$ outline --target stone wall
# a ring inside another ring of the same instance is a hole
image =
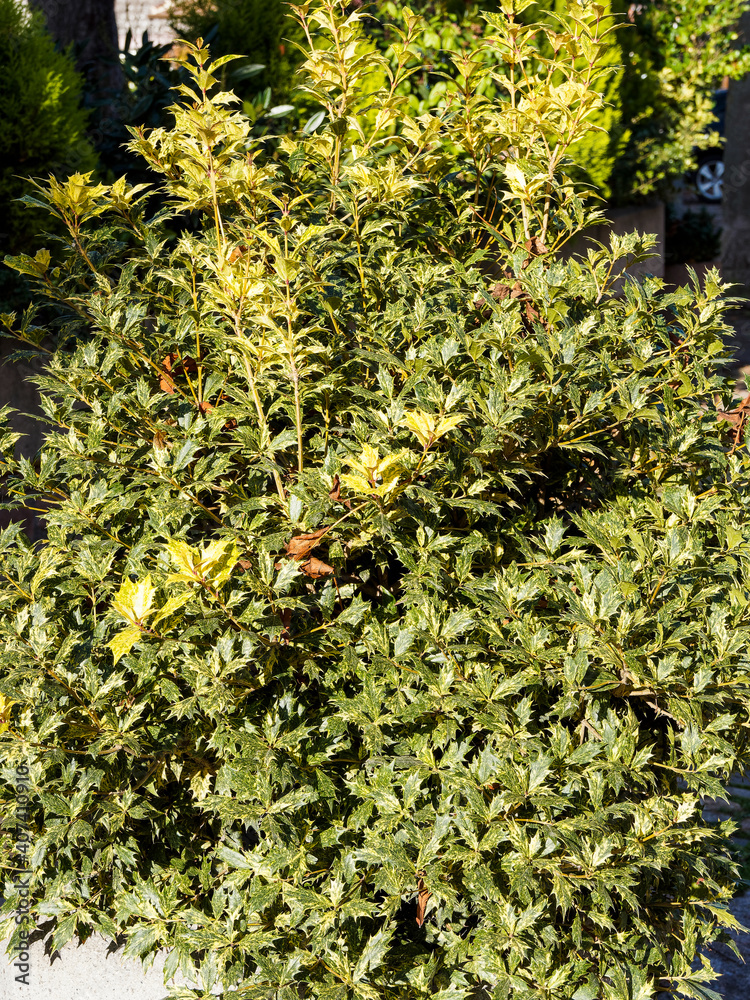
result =
[[[140,44],[143,32],[148,31],[149,40],[157,44],[165,44],[171,41],[175,36],[168,22],[168,10],[171,0],[114,0],[120,47],[123,47],[128,30],[131,30],[133,39],[132,48],[137,48]]]
[[[726,122],[726,140],[724,160],[724,218],[722,248],[723,274],[725,280],[737,283],[736,292],[746,295],[750,294],[750,74],[743,79],[730,82],[727,101]],[[750,43],[750,10],[741,19],[742,42]]]

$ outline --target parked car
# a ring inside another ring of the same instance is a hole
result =
[[[723,189],[724,165],[724,154],[723,147],[712,147],[697,154],[698,165],[693,176],[694,184],[699,198],[705,202],[716,203],[722,201]],[[715,114],[716,122],[711,126],[711,130],[718,132],[723,139],[725,134],[726,99],[727,95],[726,89],[721,89],[715,92]]]

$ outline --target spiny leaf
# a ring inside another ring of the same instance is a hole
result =
[[[129,653],[133,646],[140,638],[142,634],[141,628],[137,625],[133,625],[118,633],[107,645],[109,649],[111,649],[114,655],[114,663],[117,664],[121,658]]]
[[[141,623],[153,612],[152,608],[155,589],[152,585],[150,576],[146,576],[142,581],[128,579],[124,580],[112,604],[113,610],[123,618],[132,623],[137,624]]]

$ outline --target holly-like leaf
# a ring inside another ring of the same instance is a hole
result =
[[[167,620],[169,626],[173,625],[170,620],[174,614],[192,600],[194,595],[192,591],[184,591],[183,593],[174,595],[168,599],[165,605],[158,611],[151,624],[153,629],[163,621]]]
[[[128,654],[134,645],[140,638],[142,634],[141,628],[137,625],[133,625],[118,633],[107,645],[114,655],[114,663],[117,664],[122,657]]]
[[[202,549],[199,564],[199,570],[203,580],[207,581],[213,588],[218,588],[228,581],[239,558],[240,553],[236,542],[231,539],[221,539],[210,543]]]
[[[179,572],[169,576],[167,582],[177,581],[190,583],[199,582],[210,586],[216,589],[222,586],[230,577],[239,559],[239,548],[233,539],[220,539],[209,543],[199,551],[182,540],[171,540],[166,547]]]
[[[12,699],[0,693],[0,734],[9,728],[12,706],[17,703]]]
[[[448,415],[440,417],[420,411],[412,411],[406,413],[405,423],[416,436],[426,450],[444,435],[459,425],[464,418],[460,415]]]
[[[112,603],[113,610],[124,619],[134,624],[138,624],[144,621],[153,611],[152,607],[155,589],[152,585],[150,576],[146,576],[144,580],[132,580],[126,577]]]
[[[340,482],[355,492],[362,494],[375,494],[381,497],[387,497],[397,491],[403,471],[403,452],[387,455],[381,458],[378,450],[367,443],[357,458],[349,457],[345,460],[354,472],[345,474],[340,477]]]

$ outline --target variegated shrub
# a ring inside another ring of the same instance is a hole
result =
[[[146,958],[166,946],[175,998],[209,998],[222,988],[264,1000],[469,998],[643,1000],[658,993],[708,998],[709,965],[691,965],[703,944],[723,935],[735,881],[726,825],[705,824],[699,803],[748,759],[750,695],[747,643],[750,478],[743,420],[720,369],[726,300],[717,275],[668,295],[658,279],[618,279],[623,264],[646,255],[652,243],[634,235],[570,258],[563,246],[597,215],[569,175],[568,150],[589,128],[607,25],[597,4],[573,5],[557,29],[520,25],[512,0],[487,19],[488,58],[459,57],[459,76],[440,105],[416,120],[406,115],[404,77],[421,45],[418,18],[386,60],[362,40],[360,14],[327,0],[296,9],[309,44],[301,84],[321,110],[302,132],[274,143],[250,139],[250,124],[217,87],[206,50],[186,50],[191,77],[170,129],[134,134],[133,146],[164,179],[160,202],[123,181],[39,181],[34,198],[67,223],[68,241],[11,263],[36,283],[36,308],[4,325],[46,361],[40,381],[48,430],[38,459],[17,461],[7,432],[3,483],[9,503],[39,511],[47,536],[31,545],[16,524],[0,535],[0,590],[4,932],[11,934],[17,895],[12,798],[16,765],[29,767],[30,881],[35,917],[54,921],[53,946],[96,930],[127,938],[126,953]],[[481,97],[487,71],[501,100]]]

